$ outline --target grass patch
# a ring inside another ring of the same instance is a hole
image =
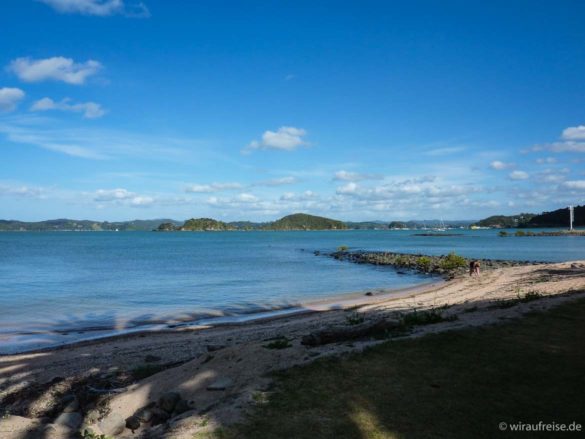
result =
[[[453,321],[457,319],[456,315],[446,317],[442,315],[441,309],[433,308],[428,310],[419,311],[415,309],[415,310],[409,313],[402,315],[400,320],[402,325],[407,327],[414,326],[425,325],[448,321]]]
[[[165,369],[165,365],[145,364],[136,367],[131,370],[131,375],[137,380],[141,380],[148,377],[153,375]]]
[[[554,432],[522,434],[498,431],[498,423],[530,422],[585,423],[585,393],[585,351],[581,342],[585,337],[585,300],[578,300],[542,313],[534,313],[506,324],[433,334],[420,338],[392,341],[344,358],[325,358],[303,367],[298,367],[277,375],[277,391],[242,424],[220,434],[227,438],[287,438],[310,439],[339,438],[373,439],[390,438],[441,438],[464,439],[472,438],[557,437]],[[562,437],[576,436],[565,432]]]
[[[429,270],[431,266],[431,262],[432,262],[430,258],[426,256],[422,256],[418,258],[416,262],[418,268],[423,271],[427,271]]]
[[[451,252],[441,260],[440,267],[446,270],[454,270],[462,267],[466,267],[467,263],[466,259],[461,256],[457,255],[453,252]]]
[[[354,312],[347,316],[346,317],[346,321],[348,325],[357,325],[362,323],[366,320],[363,316],[356,312]]]
[[[269,343],[263,346],[264,348],[271,349],[283,349],[288,348],[292,346],[289,340],[285,337],[278,337]]]
[[[518,291],[517,297],[513,299],[503,300],[499,301],[494,305],[489,308],[497,308],[502,309],[509,308],[522,303],[525,303],[540,299],[544,297],[541,293],[531,291],[522,296]]]

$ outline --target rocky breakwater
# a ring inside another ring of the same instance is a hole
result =
[[[434,256],[419,254],[409,254],[389,252],[351,251],[338,251],[327,254],[336,259],[355,263],[391,266],[399,270],[404,270],[432,275],[438,275],[448,280],[460,275],[468,274],[470,261],[478,260],[482,269],[487,270],[514,266],[538,264],[538,262],[524,261],[517,261],[486,259],[473,259],[465,258],[454,253],[450,253],[446,255]]]

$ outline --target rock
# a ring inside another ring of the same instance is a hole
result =
[[[164,394],[159,398],[159,407],[169,413],[172,413],[176,405],[180,401],[181,397],[179,393],[173,392],[168,392]]]
[[[174,409],[175,416],[183,413],[191,409],[193,407],[190,407],[188,402],[184,399],[180,399],[177,403]]]
[[[366,292],[365,295],[368,296],[373,296],[373,293],[371,292]]]
[[[74,430],[78,429],[81,425],[83,420],[81,413],[75,412],[67,412],[60,415],[55,419],[54,424],[59,425],[65,426],[69,428]]]
[[[151,424],[153,425],[157,425],[161,424],[165,422],[170,418],[170,414],[164,410],[156,407],[152,409]]]
[[[227,377],[222,377],[217,380],[208,386],[207,385],[207,390],[210,391],[219,391],[226,390],[226,388],[231,387],[233,384],[233,380]]]
[[[76,396],[73,394],[66,394],[61,397],[61,403],[63,404],[67,404],[71,402],[76,399]]]
[[[138,429],[139,427],[140,429],[141,422],[140,418],[137,416],[131,416],[125,419],[125,427],[133,431]]]
[[[63,409],[63,412],[66,413],[71,413],[76,412],[79,410],[80,406],[79,402],[77,398],[75,398],[69,402]]]
[[[220,350],[225,348],[226,347],[225,345],[215,344],[208,344],[206,347],[208,352],[211,352]]]
[[[144,361],[147,363],[149,363],[158,362],[162,360],[162,358],[158,356],[152,355],[149,354],[144,357]]]
[[[138,411],[135,416],[142,422],[150,422],[153,416],[153,411],[149,408],[143,408]]]
[[[124,418],[120,415],[116,413],[111,413],[101,421],[100,421],[98,425],[105,435],[115,436],[120,434],[124,431],[126,423]]]
[[[89,424],[93,424],[97,422],[101,416],[100,412],[96,409],[91,409],[86,413],[85,418],[85,422]]]

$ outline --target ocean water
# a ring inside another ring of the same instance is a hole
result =
[[[378,288],[404,288],[432,281],[429,276],[398,273],[390,267],[378,267],[341,262],[325,256],[314,256],[313,251],[329,252],[344,244],[353,249],[381,250],[439,255],[453,251],[468,257],[542,261],[559,261],[585,259],[585,237],[550,237],[500,238],[494,230],[461,231],[459,236],[428,237],[415,235],[414,231],[241,232],[217,233],[90,232],[0,233],[0,354],[57,345],[77,340],[127,331],[189,323],[212,322],[218,318],[236,318],[269,310],[293,308],[303,302]]]

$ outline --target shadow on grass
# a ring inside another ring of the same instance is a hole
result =
[[[499,424],[551,422],[570,424],[574,422],[585,424],[585,373],[585,351],[582,346],[585,335],[585,299],[557,307],[544,313],[534,313],[523,318],[503,325],[432,334],[418,339],[397,340],[345,358],[322,359],[308,365],[277,374],[275,393],[241,425],[218,433],[215,437],[232,438],[414,438],[483,438],[516,437],[520,432],[500,431]],[[540,433],[530,432],[525,437],[554,437],[555,433],[546,432]],[[580,433],[557,433],[563,437],[572,437]]]

